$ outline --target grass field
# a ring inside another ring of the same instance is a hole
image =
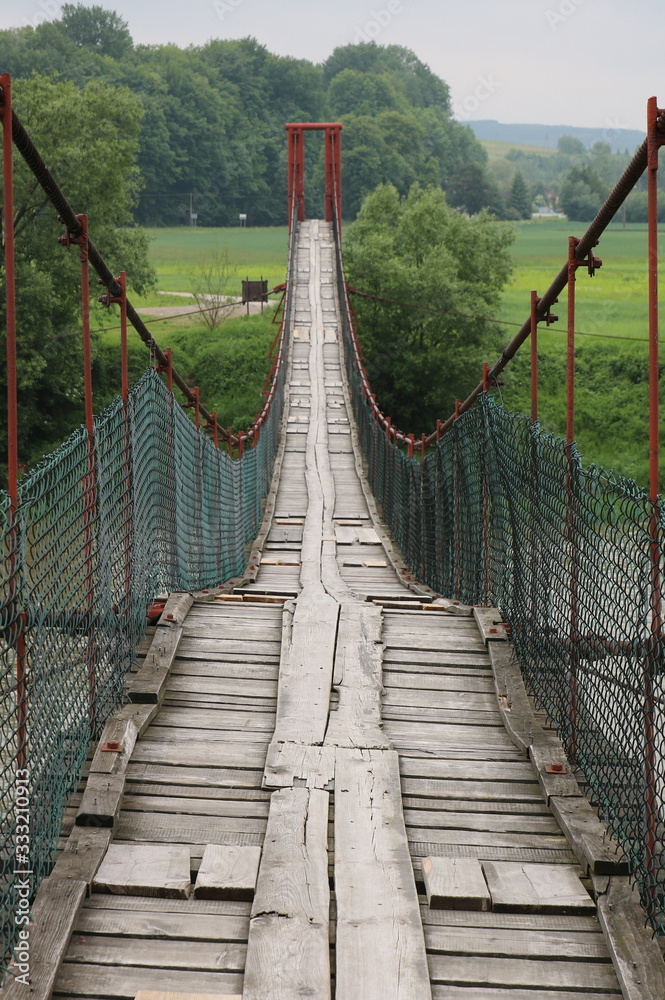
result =
[[[648,311],[647,306],[647,234],[645,225],[623,226],[618,223],[608,228],[595,252],[604,263],[592,279],[584,268],[579,268],[576,286],[576,438],[585,462],[598,464],[646,484],[648,475],[647,408]],[[499,318],[521,324],[528,317],[531,288],[543,293],[566,261],[568,235],[582,236],[587,224],[556,220],[535,220],[517,225],[514,249],[515,272],[504,293]],[[565,378],[567,295],[565,290],[554,310],[560,321],[549,329],[539,328],[541,421],[546,429],[561,434],[565,428]],[[506,372],[503,396],[507,406],[529,412],[528,342]],[[506,343],[515,334],[517,327],[505,327]],[[665,290],[661,282],[661,297]]]
[[[505,157],[507,153],[514,149],[529,153],[544,155],[553,155],[557,153],[557,148],[545,147],[540,147],[501,140],[479,140],[481,144],[487,152],[490,160]]]
[[[645,483],[647,475],[647,326],[646,227],[611,225],[595,252],[604,264],[592,279],[583,268],[577,272],[577,440],[586,463],[597,463]],[[288,238],[287,228],[243,229],[151,229],[152,244],[151,255],[162,291],[191,291],[196,271],[218,250],[227,248],[235,274],[227,291],[239,294],[242,277],[267,278],[270,288],[284,281]],[[505,291],[497,319],[519,325],[528,317],[531,288],[543,294],[567,259],[567,236],[583,234],[586,224],[556,220],[535,220],[517,224],[514,248],[515,273]],[[541,420],[547,430],[563,434],[565,421],[566,291],[555,310],[561,319],[552,329],[539,328]],[[503,397],[507,406],[529,412],[528,343],[506,371]],[[174,320],[154,326],[157,340],[166,346],[172,336],[182,349],[201,324],[197,319]],[[182,299],[153,295],[138,304],[184,303]],[[518,325],[503,327],[506,344],[513,336]],[[460,397],[467,387],[460,387]]]
[[[248,277],[254,280],[267,279],[269,289],[284,282],[288,244],[288,228],[181,228],[149,229],[148,234],[152,241],[150,255],[158,276],[158,286],[161,291],[192,292],[196,279],[196,271],[212,261],[216,253],[227,250],[233,273],[226,290],[228,294],[241,294],[241,280]],[[165,304],[164,296],[137,299],[137,304]]]

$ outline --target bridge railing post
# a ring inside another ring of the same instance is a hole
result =
[[[650,522],[650,558],[651,566],[650,599],[651,638],[644,665],[644,719],[646,807],[646,866],[650,875],[655,877],[658,869],[657,844],[659,823],[657,790],[656,741],[656,689],[658,673],[661,668],[663,647],[662,582],[661,558],[663,535],[662,531],[659,488],[659,339],[658,276],[658,186],[659,148],[665,141],[657,126],[659,117],[663,112],[657,105],[657,98],[651,97],[647,105],[647,186],[648,208],[648,283],[649,305],[649,411],[650,500],[652,508]]]
[[[89,715],[91,730],[95,731],[97,720],[97,650],[95,641],[92,635],[95,603],[95,555],[94,536],[97,507],[97,495],[91,340],[90,315],[89,258],[88,216],[80,213],[76,218],[78,232],[71,231],[62,217],[58,219],[67,226],[65,234],[58,238],[58,243],[69,249],[73,244],[79,247],[81,286],[81,313],[83,360],[85,422],[87,436],[87,470],[82,481],[82,508],[84,543],[84,585],[85,619],[88,636],[86,654],[88,669],[89,703]]]
[[[5,272],[6,332],[8,472],[8,489],[10,501],[8,520],[9,575],[6,611],[8,633],[15,652],[16,694],[16,766],[19,771],[25,769],[27,762],[27,745],[26,722],[27,715],[26,634],[27,615],[20,607],[20,542],[18,473],[19,467],[18,434],[17,347],[15,270],[12,110],[11,76],[3,73],[0,77],[0,114],[2,118],[3,182],[3,225]]]

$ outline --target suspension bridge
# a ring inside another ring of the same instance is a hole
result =
[[[11,79],[0,76],[3,133],[5,286],[7,299],[9,488],[0,498],[3,531],[0,654],[3,734],[1,804],[3,994],[9,998],[332,998],[339,1000],[570,1000],[574,997],[663,1000],[665,967],[657,940],[665,930],[663,643],[661,601],[663,530],[658,482],[657,168],[665,116],[652,99],[647,139],[585,236],[570,241],[566,265],[543,296],[533,294],[528,322],[452,417],[418,441],[385,418],[367,380],[344,279],[341,239],[341,125],[287,124],[290,236],[287,273],[264,410],[241,435],[222,428],[154,340],[127,298],[125,274],[113,275],[11,107]],[[598,266],[592,251],[603,229],[646,169],[650,197],[651,491],[581,463],[574,445],[574,285],[577,268]],[[19,481],[11,166],[16,153],[24,158],[66,227],[63,242],[80,253],[87,424]],[[567,284],[570,355],[568,439],[543,434],[537,422],[537,329]],[[119,306],[123,331],[121,395],[101,416],[92,412],[88,303],[90,266]],[[530,336],[533,362],[532,418],[508,412],[492,396],[499,372]],[[325,130],[325,220],[305,218],[303,142],[311,128]],[[157,363],[130,389],[125,349],[128,322],[149,345]]]

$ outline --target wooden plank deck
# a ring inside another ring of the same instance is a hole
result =
[[[506,873],[501,864],[555,866],[584,891],[592,888],[548,806],[535,769],[504,728],[486,647],[474,619],[399,605],[414,595],[393,566],[359,473],[340,350],[333,247],[329,225],[311,221],[300,226],[285,426],[287,435],[274,508],[255,581],[241,588],[244,601],[196,600],[182,624],[182,636],[167,679],[162,706],[138,739],[126,767],[126,783],[113,843],[130,846],[184,846],[190,854],[191,893],[181,899],[93,892],[82,906],[52,992],[58,998],[134,998],[139,991],[242,996],[247,1000],[291,1000],[307,997],[362,1000],[600,1000],[622,994],[599,921],[594,912],[548,913],[545,906],[507,902],[507,912],[429,908],[423,878],[423,858],[469,860],[454,869]],[[253,900],[196,898],[193,888],[204,853],[210,845],[263,848]],[[262,594],[281,595],[287,603],[257,603]],[[383,608],[366,597],[387,599]]]

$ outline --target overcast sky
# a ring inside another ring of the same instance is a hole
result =
[[[509,122],[577,125],[602,128],[644,128],[646,98],[655,94],[665,106],[665,72],[659,48],[665,35],[665,0],[448,0],[274,0],[96,0],[100,5],[118,12],[127,21],[136,44],[175,43],[182,46],[202,44],[211,37],[239,38],[252,35],[274,52],[321,62],[338,46],[373,38],[380,44],[399,44],[410,48],[450,85],[456,116],[463,121],[486,118]],[[58,17],[58,0],[1,0],[0,27],[20,26]]]

